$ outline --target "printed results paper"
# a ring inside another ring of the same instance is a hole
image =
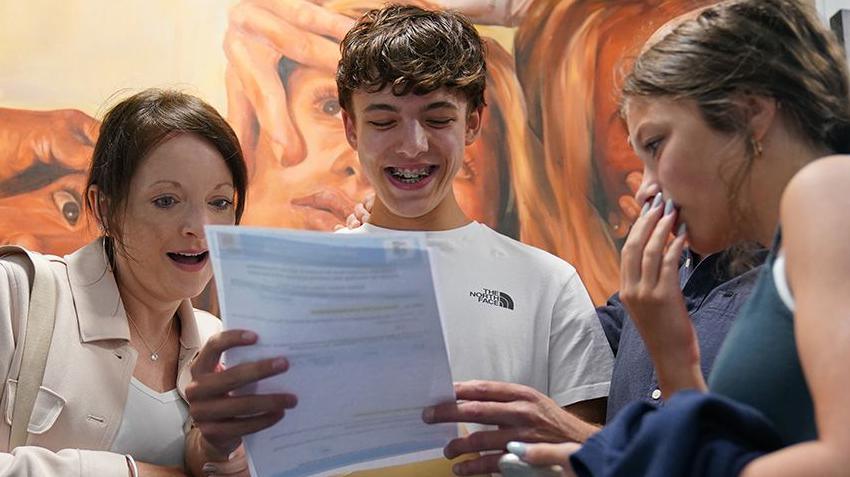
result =
[[[283,355],[291,362],[287,373],[264,380],[245,393],[291,392],[299,398],[298,405],[274,426],[244,439],[253,475],[280,477],[322,476],[440,457],[442,446],[459,434],[455,424],[427,425],[420,420],[423,407],[455,399],[427,248],[423,238],[412,235],[352,235],[241,227],[209,226],[206,230],[225,329],[247,329],[259,333],[257,345],[227,351],[227,366]]]

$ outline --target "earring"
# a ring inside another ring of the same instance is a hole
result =
[[[757,158],[761,156],[763,152],[763,148],[761,142],[756,139],[754,138],[756,137],[751,137],[751,144],[753,149],[755,153],[755,157]]]

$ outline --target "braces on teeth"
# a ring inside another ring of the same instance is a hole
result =
[[[408,169],[390,168],[390,171],[393,176],[400,179],[404,182],[409,183],[413,183],[417,182],[430,174],[430,167],[419,169]]]

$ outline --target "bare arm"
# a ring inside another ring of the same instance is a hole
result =
[[[607,398],[598,398],[579,402],[563,407],[564,410],[580,419],[585,426],[581,426],[580,430],[582,431],[580,435],[576,436],[575,441],[580,442],[586,441],[590,436],[601,428],[605,421],[607,402]]]
[[[784,193],[781,210],[781,222],[783,226],[783,246],[786,257],[786,275],[795,298],[795,332],[802,368],[814,402],[818,433],[818,440],[793,446],[757,459],[747,466],[742,474],[747,477],[770,476],[845,476],[850,466],[850,407],[846,403],[846,383],[850,381],[850,277],[850,220],[847,214],[850,201],[846,188],[850,175],[850,156],[824,158],[803,169],[791,182]]]

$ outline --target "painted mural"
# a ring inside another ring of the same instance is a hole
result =
[[[238,133],[250,165],[251,181],[243,224],[331,231],[372,191],[344,137],[334,79],[339,40],[362,11],[384,4],[376,0],[253,0],[231,1],[190,0],[112,1],[105,0],[33,1],[13,0],[0,4],[0,243],[17,243],[44,252],[65,255],[97,236],[82,209],[86,171],[97,134],[99,113],[127,94],[152,86],[176,88],[199,95],[221,110]],[[617,111],[616,84],[626,66],[652,31],[677,14],[709,2],[694,0],[444,0],[435,3],[409,2],[424,6],[459,9],[475,20],[488,43],[487,111],[481,140],[469,148],[454,188],[467,215],[501,232],[561,256],[576,267],[597,304],[618,288],[618,248],[640,208],[631,197],[641,181],[641,164],[631,152]]]

